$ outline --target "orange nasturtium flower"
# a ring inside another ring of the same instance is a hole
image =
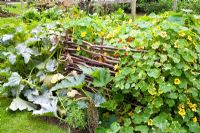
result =
[[[81,37],[85,37],[87,33],[88,32],[82,32],[81,35]]]
[[[149,125],[147,126],[152,126],[153,124],[153,120],[151,119],[149,119],[147,123]]]
[[[176,78],[175,80],[174,78],[174,84],[179,85],[181,83],[180,79]]]

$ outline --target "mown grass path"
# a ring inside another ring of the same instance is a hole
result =
[[[62,129],[55,125],[53,125],[49,123],[46,121],[44,121],[35,116],[32,116],[31,113],[27,112],[21,112],[17,111],[17,112],[6,111],[6,109],[9,105],[11,101],[10,99],[4,97],[0,97],[0,133],[67,133],[67,131]]]

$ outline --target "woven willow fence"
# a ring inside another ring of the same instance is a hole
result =
[[[127,52],[139,52],[143,53],[148,51],[144,50],[138,50],[127,47],[128,48],[119,48],[105,45],[103,38],[100,44],[93,44],[86,41],[82,41],[82,44],[80,45],[75,42],[70,38],[72,37],[68,37],[64,43],[64,49],[62,55],[62,60],[64,60],[66,64],[65,66],[66,72],[76,71],[80,73],[81,73],[81,68],[80,70],[79,65],[85,66],[88,67],[97,67],[108,68],[113,76],[116,72],[115,67],[115,65],[118,65],[120,61],[120,58],[114,56],[116,52],[117,51],[126,53]],[[85,53],[86,56],[84,56],[77,53],[80,52],[80,51]]]

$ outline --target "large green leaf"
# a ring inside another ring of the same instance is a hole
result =
[[[115,100],[109,100],[105,102],[100,105],[100,107],[105,108],[108,110],[113,111],[115,110],[118,104],[117,104]]]
[[[32,49],[27,47],[26,45],[22,43],[23,44],[18,44],[16,47],[17,53],[18,55],[22,55],[23,59],[24,57],[24,62],[27,64],[29,61],[31,57],[31,55],[38,55],[38,52],[33,50]]]
[[[10,106],[9,105],[9,109],[11,109],[13,111],[20,110],[20,111],[28,109],[26,110],[30,111],[34,111],[35,110],[37,106],[29,102],[24,100],[19,97],[17,97],[14,99],[13,100]]]
[[[70,76],[66,77],[65,79],[61,81],[62,82],[55,85],[55,86],[51,88],[51,91],[60,90],[58,89],[73,88],[80,88],[84,85],[85,81],[84,82],[85,78],[85,75],[81,74],[82,75]]]
[[[22,79],[22,77],[16,72],[14,72],[14,74],[13,72],[11,76],[8,80],[8,82],[3,84],[3,87],[9,87],[7,86],[11,87],[19,85]]]
[[[57,61],[55,59],[51,59],[47,62],[46,67],[46,69],[50,72],[54,72],[56,69],[57,65]]]
[[[162,83],[159,85],[159,89],[163,92],[166,93],[171,91],[175,91],[176,89],[177,88],[173,85],[169,83]]]
[[[96,71],[92,73],[92,77],[94,78],[93,82],[92,82],[95,87],[105,87],[112,79],[112,77],[108,69],[98,69],[100,70],[96,70]]]
[[[38,114],[40,115],[48,113],[53,113],[56,117],[57,113],[57,101],[58,103],[57,97],[54,97],[50,91],[46,91],[41,95],[39,95],[38,91],[34,90],[27,90],[25,94],[25,95],[28,99],[30,101],[34,104],[39,105],[40,105],[40,108],[38,109],[33,110],[33,114]]]
[[[152,77],[156,79],[157,78],[160,76],[160,70],[155,68],[154,69],[150,69],[147,74],[148,74],[149,77]]]

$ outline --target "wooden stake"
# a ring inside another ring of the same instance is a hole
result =
[[[134,19],[136,18],[136,1],[138,0],[131,0],[131,13]]]

